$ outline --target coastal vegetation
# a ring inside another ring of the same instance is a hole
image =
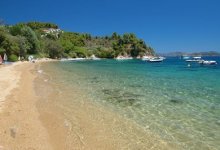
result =
[[[61,58],[89,57],[92,55],[102,58],[114,58],[120,55],[124,56],[135,57],[147,55],[154,55],[154,50],[149,46],[142,40],[136,37],[136,35],[132,33],[127,33],[120,35],[115,32],[109,36],[92,36],[91,34],[85,33],[66,32],[59,29],[58,25],[52,23],[34,22],[30,22],[26,23],[20,23],[13,25],[4,25],[2,22],[0,25],[0,55],[3,55],[5,52],[9,57],[10,61],[17,61],[19,57],[24,59],[31,55],[38,57]]]

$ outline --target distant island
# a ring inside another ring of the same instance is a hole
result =
[[[190,53],[182,52],[173,52],[160,54],[160,55],[165,56],[179,57],[180,56],[220,56],[220,52],[212,51],[208,51],[206,52],[194,52]]]
[[[127,33],[120,35],[115,32],[110,36],[93,36],[89,33],[85,33],[67,32],[59,29],[58,25],[52,23],[36,22],[30,22],[26,23],[20,23],[13,25],[8,25],[0,24],[0,55],[7,54],[10,61],[16,61],[20,58],[25,59],[30,55],[37,57],[59,58],[74,58],[81,57],[85,58],[94,55],[100,58],[116,58],[117,56],[132,57],[141,57],[147,55],[154,55],[155,53],[153,49],[145,43],[142,39],[138,39],[135,34],[131,33]]]

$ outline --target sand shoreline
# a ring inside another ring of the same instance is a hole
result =
[[[42,63],[35,62],[37,63],[23,62],[25,63],[18,63],[9,67],[10,73],[13,74],[10,78],[14,79],[17,81],[12,83],[11,92],[5,93],[4,104],[2,110],[0,113],[0,150],[29,150],[33,149],[38,150],[48,150],[53,149],[57,150],[64,149],[70,150],[75,149],[135,149],[172,149],[167,143],[150,134],[143,132],[141,128],[134,126],[132,122],[96,106],[86,101],[82,104],[72,107],[73,112],[70,114],[65,114],[62,109],[58,109],[51,104],[54,97],[57,96],[56,93],[51,93],[50,97],[44,97],[43,102],[39,95],[37,95],[34,86],[36,78],[39,72],[37,70]],[[41,62],[46,62],[49,60],[38,61]],[[45,103],[44,98],[49,102]],[[5,67],[0,69],[3,70],[7,68]],[[8,81],[9,77],[4,79]]]
[[[0,150],[22,150],[37,149],[48,150],[52,149],[47,131],[39,119],[39,113],[35,105],[37,99],[33,90],[33,81],[35,77],[34,73],[30,73],[34,70],[34,64],[29,62],[18,62],[11,65],[0,67],[2,79],[1,79],[3,84],[0,85],[2,91],[4,91],[1,95],[4,102],[2,109],[0,113],[0,126],[1,124],[0,133]]]
[[[0,113],[3,107],[4,107],[4,103],[6,99],[6,95],[7,97],[15,87],[16,89],[19,79],[20,81],[20,72],[19,72],[15,70],[16,66],[17,66],[21,63],[19,62],[17,63],[16,63],[9,65],[1,65],[0,72],[0,84],[1,82],[0,89]]]

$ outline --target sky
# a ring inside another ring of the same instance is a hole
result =
[[[50,22],[57,24],[62,30],[83,33],[89,33],[95,36],[100,36],[111,35],[114,31],[120,34],[129,33],[135,33],[140,38],[144,40],[146,44],[154,48],[157,52],[164,53],[178,51],[189,52],[212,51],[216,51],[220,52],[220,0],[61,0],[1,0],[0,5],[0,19],[3,19],[6,24],[15,24],[21,22],[35,21]]]

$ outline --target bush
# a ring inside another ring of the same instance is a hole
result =
[[[59,45],[61,44],[57,42],[52,40],[46,40],[46,44],[45,47],[48,51],[49,53],[49,57],[54,59],[55,58],[61,58],[63,54],[63,49],[61,45]]]
[[[76,52],[77,57],[82,57],[83,58],[87,57],[87,50],[83,47],[79,47],[75,46],[74,49],[75,54]]]
[[[18,61],[18,57],[15,55],[13,54],[9,56],[9,61],[16,62],[14,61]]]

